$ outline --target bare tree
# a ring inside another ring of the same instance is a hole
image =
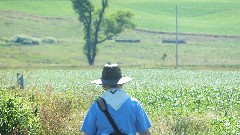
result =
[[[94,4],[90,2],[92,0],[71,0],[73,5],[73,8],[75,11],[79,16],[79,21],[83,24],[84,34],[85,45],[84,46],[84,52],[88,60],[89,65],[93,65],[97,52],[97,44],[101,43],[114,36],[122,32],[126,29],[131,29],[135,28],[135,24],[132,21],[133,15],[134,14],[128,11],[118,11],[115,13],[108,16],[106,14],[105,10],[108,6],[108,0],[101,0],[101,4],[100,8],[95,10],[96,6],[96,4],[94,7]]]

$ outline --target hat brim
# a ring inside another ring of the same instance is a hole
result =
[[[120,84],[124,84],[132,80],[134,78],[126,77],[122,77],[122,78],[117,80],[111,79],[112,80],[106,79],[98,79],[90,82],[93,84],[102,85],[111,85]]]

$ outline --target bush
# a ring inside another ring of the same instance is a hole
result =
[[[6,92],[2,90],[0,90],[0,134],[4,135],[9,134],[37,134],[41,133],[39,125],[40,125],[39,118],[37,112],[33,113],[31,107],[28,106],[21,97],[14,95],[16,96],[12,96],[10,95]]]
[[[52,37],[47,37],[43,39],[42,38],[42,43],[52,44],[56,44],[57,43],[57,39]]]
[[[34,38],[29,36],[23,35],[18,35],[9,40],[13,43],[15,43],[25,45],[39,45],[40,44],[40,40],[38,38]]]
[[[4,38],[1,38],[0,36],[0,45],[4,45],[8,43],[8,40]]]
[[[70,118],[72,117],[74,101],[72,96],[66,93],[56,93],[52,92],[52,90],[51,86],[48,86],[47,91],[43,93],[40,94],[36,94],[37,97],[41,97],[41,104],[40,115],[40,119],[42,127],[42,134],[58,135],[67,134],[78,134],[79,132],[79,123],[76,123],[78,127],[74,127],[71,122],[74,122],[74,120]],[[75,119],[79,118],[76,113],[74,119]]]

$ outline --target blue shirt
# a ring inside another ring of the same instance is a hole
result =
[[[151,124],[144,110],[140,104],[137,100],[132,98],[128,98],[117,111],[113,109],[110,105],[107,104],[107,109],[117,125],[120,131],[125,134],[131,134],[136,135],[136,131],[137,132],[141,133],[147,131],[151,126]],[[81,131],[89,135],[94,135],[109,134],[114,132],[114,130],[111,125],[104,113],[101,111],[97,103],[98,102],[94,102],[90,108],[84,120],[84,122],[82,126]]]

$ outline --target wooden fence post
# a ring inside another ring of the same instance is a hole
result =
[[[17,85],[20,89],[24,89],[24,83],[23,74],[17,73]]]

